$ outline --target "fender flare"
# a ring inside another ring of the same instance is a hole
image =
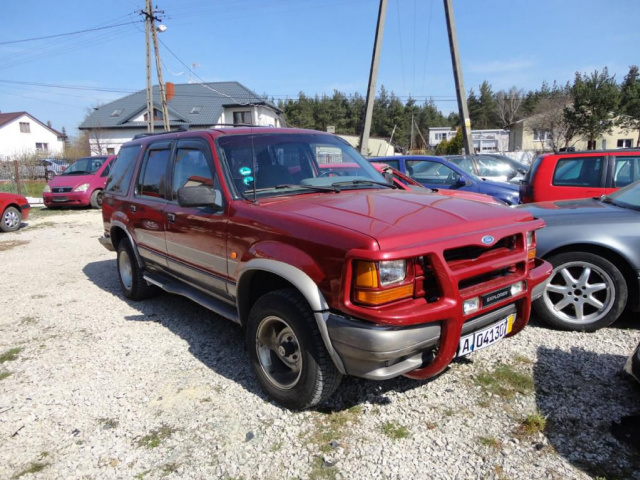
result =
[[[281,277],[289,282],[301,293],[308,303],[312,311],[325,346],[336,367],[342,374],[346,374],[344,364],[332,345],[326,324],[329,314],[329,305],[315,282],[304,271],[282,261],[264,258],[254,258],[246,263],[240,272],[236,286],[236,295],[239,315],[241,319],[248,317],[248,312],[242,310],[247,303],[245,300],[248,296],[248,287],[243,287],[243,283],[249,278],[248,273],[258,271],[264,271],[272,273]]]
[[[144,261],[140,255],[138,251],[137,245],[134,241],[130,233],[125,224],[120,221],[116,220],[111,222],[110,228],[111,242],[117,253],[117,246],[113,244],[113,236],[112,231],[116,228],[124,232],[133,250],[138,265],[142,270],[146,266]]]

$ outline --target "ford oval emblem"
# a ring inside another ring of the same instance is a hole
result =
[[[481,240],[483,244],[489,245],[493,243],[494,241],[494,237],[490,235],[483,236]]]

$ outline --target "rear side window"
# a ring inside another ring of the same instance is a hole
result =
[[[604,157],[574,157],[570,158],[563,158],[558,160],[554,173],[552,183],[556,186],[581,187],[599,187],[601,183],[601,177],[604,161]]]
[[[171,153],[170,149],[149,150],[140,174],[140,178],[137,191],[139,195],[149,196],[157,198],[165,198],[166,175],[167,167]]]
[[[399,161],[397,160],[391,160],[385,159],[384,161],[376,162],[372,162],[378,164],[387,165],[397,170],[400,170]]]
[[[615,158],[614,175],[614,187],[618,188],[623,187],[640,179],[640,156],[619,156]]]
[[[138,145],[127,147],[123,147],[120,151],[111,171],[111,174],[107,181],[105,190],[113,193],[126,194],[130,186],[137,157],[141,147]]]
[[[535,176],[537,170],[542,162],[543,157],[542,156],[538,156],[533,162],[531,166],[525,175],[524,179],[523,180],[524,183],[531,183],[531,180],[536,177]]]

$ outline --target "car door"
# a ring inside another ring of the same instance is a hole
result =
[[[211,294],[229,298],[227,291],[228,278],[227,249],[226,239],[228,223],[226,214],[222,204],[222,191],[216,171],[213,166],[213,161],[209,145],[202,139],[183,139],[178,141],[172,160],[171,177],[171,185],[168,202],[165,208],[166,234],[169,268],[171,273]],[[214,190],[220,202],[219,206],[210,205],[191,207],[181,206],[178,202],[178,190],[192,188],[198,186],[206,186]]]
[[[166,258],[167,252],[165,234],[165,223],[164,208],[167,202],[166,197],[166,191],[169,163],[173,147],[173,142],[162,141],[150,144],[145,153],[135,186],[132,202],[128,206],[127,213],[140,255],[144,258],[151,269],[155,267],[166,268],[167,264]]]
[[[569,199],[578,198],[597,197],[605,193],[605,181],[607,172],[605,155],[591,155],[587,156],[575,156],[559,158],[554,169],[551,183],[550,198],[547,199]],[[536,184],[536,194],[538,187]],[[546,198],[538,200],[546,200]]]
[[[607,181],[607,186],[604,193],[608,194],[613,192],[640,179],[640,154],[635,153],[632,155],[618,155],[610,157],[610,177]]]
[[[411,160],[407,159],[405,165],[409,176],[423,185],[429,188],[438,189],[458,189],[468,191],[478,191],[471,182],[466,182],[467,179],[460,173],[449,166],[439,162],[431,160]],[[460,178],[465,181],[465,185],[461,185]]]

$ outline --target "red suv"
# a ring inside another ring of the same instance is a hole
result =
[[[625,149],[621,150],[565,152],[542,155],[536,158],[520,185],[520,203],[526,203],[593,197],[599,197],[604,194],[608,194],[622,187],[640,179],[640,149]]]
[[[138,301],[159,288],[187,297],[245,328],[247,348],[254,373],[266,394],[284,406],[297,409],[310,407],[326,399],[338,386],[343,375],[382,380],[402,375],[421,380],[441,373],[454,358],[487,347],[522,330],[529,320],[532,295],[542,294],[543,281],[552,273],[551,264],[535,258],[536,231],[545,224],[526,211],[419,191],[399,189],[388,181],[341,137],[308,130],[241,127],[144,135],[123,145],[107,182],[102,210],[105,231],[100,243],[117,254],[117,268],[124,297]]]

